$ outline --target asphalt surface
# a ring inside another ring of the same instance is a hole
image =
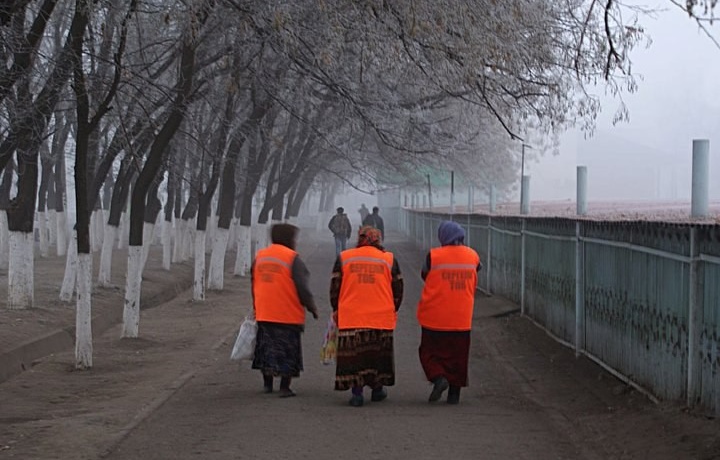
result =
[[[322,313],[319,321],[309,320],[304,337],[305,372],[292,385],[297,397],[282,399],[275,394],[263,394],[260,374],[244,362],[239,369],[222,361],[199,372],[117,445],[107,458],[114,459],[214,458],[275,459],[293,458],[332,459],[412,458],[417,459],[458,458],[580,458],[579,450],[566,442],[557,442],[561,436],[544,413],[522,409],[511,396],[504,405],[500,396],[487,397],[488,381],[484,391],[480,391],[483,376],[477,363],[471,363],[471,386],[463,391],[461,405],[451,406],[442,401],[430,405],[427,400],[431,387],[425,380],[417,355],[419,329],[414,315],[422,284],[419,273],[423,256],[410,245],[391,237],[386,246],[397,256],[405,281],[405,294],[396,332],[396,386],[388,388],[389,399],[378,403],[367,402],[361,409],[347,405],[350,393],[333,391],[334,367],[320,364],[319,353],[326,319],[330,312],[328,297],[329,276],[334,259],[333,241],[301,246],[300,251],[312,274],[311,285]],[[494,382],[498,391],[504,386],[502,382]]]
[[[335,258],[332,238],[318,239],[303,233],[299,251],[311,271],[311,285],[321,312],[319,321],[309,318],[303,339],[305,371],[291,386],[298,396],[289,399],[262,392],[262,378],[246,361],[238,365],[228,358],[240,322],[251,307],[249,279],[227,276],[223,292],[209,292],[205,302],[192,302],[190,290],[141,314],[139,339],[120,339],[118,325],[94,337],[94,367],[91,371],[74,372],[72,349],[59,352],[33,362],[30,368],[0,384],[0,459],[347,459],[645,459],[720,459],[720,437],[717,422],[686,414],[674,406],[655,406],[586,359],[578,358],[516,312],[517,306],[499,297],[477,296],[471,349],[469,387],[463,390],[460,405],[427,402],[432,385],[426,382],[417,356],[420,334],[414,311],[423,285],[419,275],[424,254],[397,235],[389,235],[386,247],[396,255],[405,279],[405,294],[395,335],[396,385],[388,388],[389,399],[373,404],[367,391],[364,408],[349,407],[349,392],[333,391],[334,367],[321,365],[319,353],[326,323],[331,311],[328,298],[330,272]],[[225,266],[232,267],[230,254]]]

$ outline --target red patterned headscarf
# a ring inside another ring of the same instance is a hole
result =
[[[364,226],[359,229],[357,247],[366,246],[374,246],[382,249],[381,242],[381,235],[380,231],[376,228],[371,226]]]

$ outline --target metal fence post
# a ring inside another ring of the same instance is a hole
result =
[[[489,295],[492,291],[491,287],[491,283],[492,251],[492,218],[488,215],[488,221],[487,244],[487,249],[486,253],[487,255],[487,259],[486,263],[487,267],[486,273],[487,279],[487,291]]]
[[[530,213],[530,175],[526,175],[522,177],[522,186],[521,209],[521,214],[526,215]]]
[[[423,212],[422,232],[422,249],[425,250],[426,248],[426,224],[427,214]]]
[[[473,247],[471,245],[471,215],[467,214],[467,236],[465,244],[469,247]]]
[[[577,170],[576,175],[577,179],[576,190],[576,211],[577,215],[587,215],[587,166],[577,166]]]
[[[709,213],[709,140],[702,140],[694,139],[693,144],[692,173],[691,208],[691,217],[707,217]]]
[[[699,348],[700,350],[699,332],[702,322],[702,305],[700,299],[700,294],[701,282],[699,274],[700,268],[699,254],[697,242],[697,227],[693,226],[690,229],[690,252],[689,275],[688,288],[689,286],[688,313],[688,327],[687,376],[687,407],[693,407],[699,395],[699,384],[698,377],[700,373],[700,369]]]
[[[526,314],[525,301],[525,273],[526,269],[525,265],[526,251],[526,219],[522,219],[521,236],[521,264],[520,297],[520,301],[521,313],[523,316]]]
[[[575,354],[577,358],[584,349],[585,339],[585,300],[584,296],[585,280],[585,269],[584,244],[581,239],[581,223],[576,220],[576,254],[575,259],[576,265],[575,274],[576,278],[575,289]]]
[[[493,183],[490,187],[489,198],[489,212],[491,213],[495,213],[496,211],[496,203],[497,199],[496,194],[496,188],[494,184]]]

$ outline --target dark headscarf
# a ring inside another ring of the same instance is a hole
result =
[[[357,247],[366,246],[373,246],[383,250],[381,243],[381,232],[377,228],[370,226],[364,226],[359,229]]]
[[[451,221],[442,221],[439,226],[438,231],[438,237],[439,241],[442,246],[462,244],[464,242],[465,232],[461,226],[455,222]]]
[[[293,225],[281,223],[282,224],[276,224],[271,227],[271,239],[272,243],[282,245],[294,250],[296,245],[296,238],[299,231],[299,228]]]

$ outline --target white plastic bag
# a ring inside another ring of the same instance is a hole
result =
[[[256,320],[247,316],[241,326],[231,353],[230,359],[235,361],[246,360],[251,360],[254,358],[254,354],[256,342],[257,330],[258,326]]]

